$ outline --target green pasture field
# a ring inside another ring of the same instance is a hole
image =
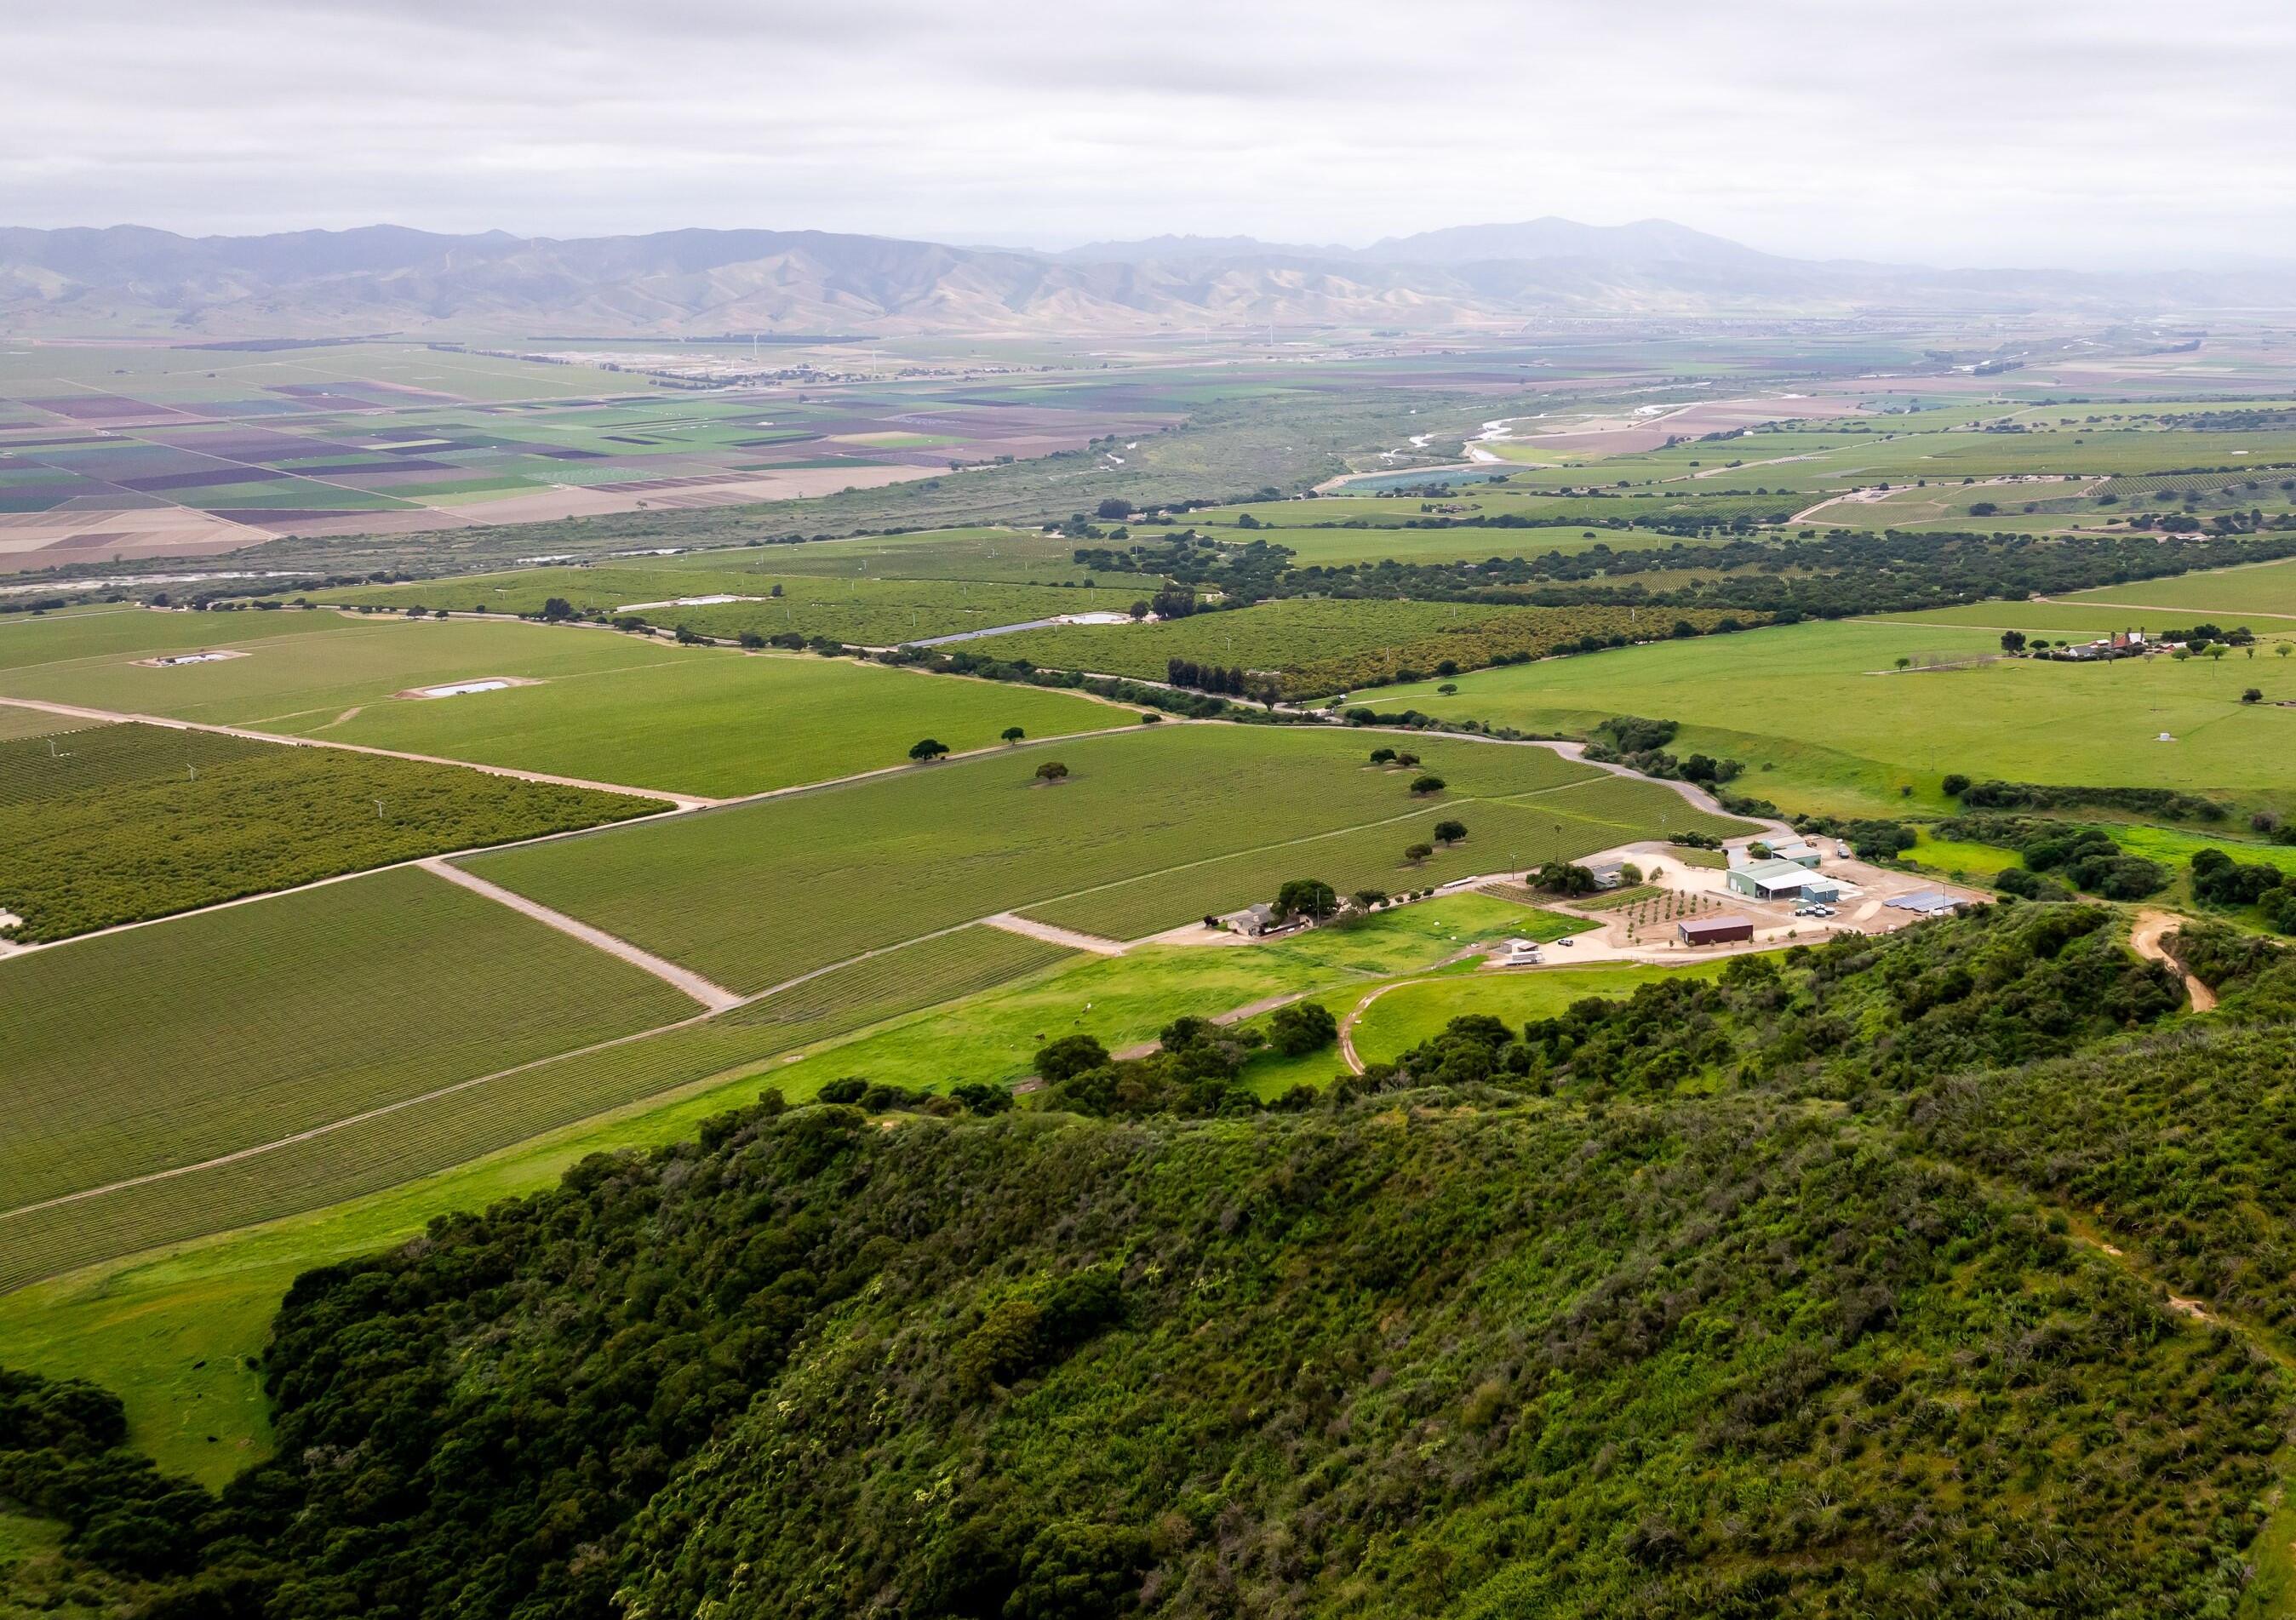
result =
[[[574,627],[378,616],[365,619],[291,610],[135,616],[164,630],[197,619],[209,636],[181,646],[242,646],[251,656],[206,665],[156,669],[137,663],[149,641],[123,635],[110,618],[78,621],[85,628],[45,639],[47,662],[0,671],[0,693],[225,724],[711,797],[750,793],[901,763],[910,744],[931,735],[955,750],[991,745],[1012,724],[1040,738],[1135,722],[1131,713],[1070,694],[1019,685],[947,679],[809,655],[748,655]],[[393,693],[487,676],[519,677],[541,683],[439,699],[398,699]],[[67,658],[92,640],[107,650]],[[240,639],[247,630],[304,633]],[[0,628],[0,653],[16,633]]]
[[[2086,595],[2042,602],[1993,601],[1876,616],[1872,622],[1906,625],[1912,632],[1929,626],[2000,632],[2013,630],[2054,641],[2063,639],[2093,639],[2118,631],[2144,627],[2145,619],[2111,604],[2095,604]],[[2156,626],[2164,621],[2155,617],[2152,621]]]
[[[1917,843],[1903,858],[1951,878],[1967,878],[1988,884],[2001,871],[2021,864],[2021,857],[2017,852],[1991,845],[1956,839],[1943,839],[1934,837],[1927,827],[1916,825]]]
[[[1287,695],[1316,697],[1354,684],[1433,670],[1447,660],[1469,668],[1508,653],[1541,654],[1588,634],[1665,635],[1679,619],[1706,628],[1727,615],[1714,610],[1610,607],[1516,607],[1469,603],[1296,597],[1146,625],[1061,626],[994,638],[994,652],[1049,667],[1164,679],[1171,659],[1279,674]]]
[[[2296,626],[2275,626],[2268,618],[2296,618],[2296,558],[2101,588],[2059,599],[2064,606],[2086,610],[2128,606],[2157,614],[2163,610],[2194,619],[2206,618],[2228,627],[2245,621],[2261,634]]]
[[[11,1208],[243,1149],[463,1079],[690,1016],[693,1002],[643,971],[420,869],[403,869],[0,960],[0,1022],[9,1028],[10,1085],[0,1098],[0,1176]],[[5,1249],[20,1254],[13,1216]]]
[[[1398,849],[1448,808],[1470,822],[1480,803],[1590,779],[1594,771],[1544,749],[1433,737],[1405,740],[1449,786],[1428,799],[1408,790],[1416,771],[1382,770],[1364,763],[1372,746],[1399,740],[1334,730],[1201,724],[1107,732],[1007,757],[986,756],[664,822],[638,836],[593,835],[474,859],[471,870],[693,967],[736,989],[758,990],[830,961],[985,916],[1352,828],[1383,828]],[[1193,888],[1159,913],[1169,927],[1213,907]],[[1035,781],[1034,765],[1049,756],[1070,766],[1070,779],[1052,787]],[[1218,910],[1262,898],[1256,872]]]
[[[1488,1013],[1515,1026],[1558,1015],[1576,1001],[1590,996],[1624,1000],[1642,986],[1678,977],[1710,978],[1720,971],[1720,962],[1703,962],[1677,967],[1628,965],[1555,966],[1530,970],[1486,971],[1445,977],[1387,991],[1367,1007],[1351,1033],[1358,1054],[1366,1063],[1390,1061],[1440,1032],[1451,1019],[1467,1013]]]
[[[497,1043],[513,1032],[533,1050],[514,1071],[485,1042],[469,1041],[455,1057],[452,1032],[406,1053],[369,1052],[357,1070],[335,1045],[307,1038],[303,1070],[280,1078],[281,1108],[301,1110],[326,1130],[296,1141],[270,1128],[280,1112],[248,1112],[255,1128],[233,1115],[233,1092],[211,1099],[216,1140],[280,1144],[267,1151],[0,1221],[10,1240],[0,1250],[0,1291],[38,1276],[374,1192],[590,1117],[716,1076],[749,1072],[808,1044],[1055,965],[1070,955],[1063,947],[990,929],[968,929],[837,968],[783,993],[704,1020],[693,1002],[609,957],[473,896],[472,899],[592,961],[570,964],[548,999],[488,1036]],[[638,978],[656,998],[629,1030],[598,1033],[611,1002],[601,994],[570,1010],[555,997],[596,988],[597,963]],[[470,1025],[486,996],[519,994],[509,976],[455,951],[438,952],[472,980],[447,1002],[453,1032]],[[343,1074],[382,1097],[352,1096]],[[373,1019],[354,1022],[343,1040],[367,1035]],[[419,997],[428,981],[406,980]]]
[[[201,1237],[152,1236],[139,1251],[15,1289],[0,1312],[0,1364],[95,1379],[124,1398],[134,1441],[164,1465],[216,1485],[269,1448],[268,1407],[253,1368],[280,1297],[299,1272],[416,1236],[432,1216],[541,1190],[588,1153],[690,1138],[701,1120],[750,1098],[768,1077],[738,1059],[657,1093],[595,1092],[571,1100],[587,1115],[503,1140],[512,1144],[421,1175],[412,1166],[385,1166],[375,1189],[291,1215],[275,1204],[261,1223]],[[958,1077],[996,1081],[1025,1073],[1038,1038],[1088,1029],[1116,1051],[1148,1038],[1177,1015],[1226,1011],[1264,997],[1337,985],[1348,1003],[1379,978],[1423,970],[1472,942],[1521,933],[1529,909],[1470,894],[1384,912],[1353,929],[1319,930],[1260,946],[1146,949],[1120,958],[1067,958],[1069,966],[898,1020],[771,1071],[768,1083],[797,1100],[847,1073],[914,1086],[943,1087]],[[912,1008],[981,954],[1036,943],[973,929],[951,937],[937,962],[918,961],[919,945],[880,959],[912,977]],[[693,1034],[682,1029],[621,1049],[636,1053]],[[1324,1078],[1339,1060],[1325,1049]],[[1059,965],[1054,949],[1037,967]]]
[[[413,858],[600,824],[660,810],[658,801],[337,749],[291,747],[211,732],[126,724],[0,741],[0,906],[24,919],[11,938],[47,941]]]
[[[1364,693],[1382,708],[1415,707],[1431,714],[1551,732],[1581,731],[1619,713],[1677,719],[1685,727],[1670,748],[1742,759],[1749,769],[1732,789],[1798,809],[1857,814],[1951,809],[1937,786],[1944,773],[2060,784],[2163,787],[2279,805],[2296,789],[2285,764],[2296,741],[2296,710],[2275,706],[2296,694],[2296,659],[2152,660],[2081,665],[1998,658],[1997,631],[1855,619],[1660,643],[1462,675],[1456,696],[1443,698],[1428,684]],[[1993,659],[1971,668],[1893,670],[1897,657]],[[2244,706],[2239,694],[2251,683],[2264,688],[2267,702]]]

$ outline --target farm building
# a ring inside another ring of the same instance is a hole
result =
[[[1822,885],[1838,894],[1838,888],[1827,880],[1816,879],[1806,867],[1790,860],[1774,859],[1731,868],[1725,876],[1727,886],[1734,893],[1765,901],[1791,899],[1805,895],[1809,885]]]
[[[1238,934],[1255,937],[1270,932],[1275,925],[1275,912],[1273,904],[1259,903],[1222,916],[1218,920],[1222,926]]]
[[[1601,890],[1612,890],[1620,888],[1625,881],[1625,863],[1621,861],[1607,861],[1590,863],[1587,869],[1594,879],[1597,888]]]
[[[1726,914],[1710,917],[1686,919],[1677,924],[1682,944],[1696,946],[1741,941],[1751,941],[1755,927],[1750,919]]]
[[[1803,839],[1769,840],[1767,845],[1773,860],[1788,862],[1808,868],[1817,868],[1822,859],[1822,851]]]

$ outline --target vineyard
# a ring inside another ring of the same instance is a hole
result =
[[[211,732],[128,723],[0,742],[0,905],[24,919],[15,938],[47,941],[406,859],[609,822],[659,810],[656,801],[337,749],[288,747]]]
[[[755,992],[829,961],[991,914],[1303,838],[1390,822],[1396,851],[1422,835],[1448,800],[1519,794],[1590,778],[1593,771],[1546,750],[1430,737],[1416,742],[1425,766],[1449,783],[1445,794],[1421,800],[1409,790],[1414,773],[1375,770],[1364,762],[1376,737],[1325,729],[1167,725],[1084,736],[1058,745],[1070,775],[1054,787],[1037,783],[1033,766],[1049,749],[929,766],[831,790],[472,859],[471,870],[740,989]]]
[[[1205,613],[1148,626],[1065,626],[997,638],[996,651],[1046,666],[1162,679],[1172,659],[1278,675],[1286,697],[1312,697],[1365,685],[1417,680],[1498,662],[1544,656],[1592,640],[1666,638],[1681,621],[1703,633],[1729,615],[1717,610],[1593,607],[1546,608],[1430,601],[1287,597],[1229,612]]]
[[[2111,495],[2124,499],[2160,497],[2173,501],[2187,492],[2206,495],[2243,488],[2276,487],[2284,490],[2296,484],[2296,464],[2256,465],[2219,471],[2112,477],[2089,493],[2094,495]]]
[[[650,975],[418,869],[407,869],[0,961],[0,1027],[7,1027],[10,1084],[0,1094],[0,1180],[9,1207],[223,1154],[472,1076],[686,1017],[693,1004]]]
[[[1058,945],[977,927],[834,970],[802,986],[705,1022],[683,1025],[587,1054],[563,1057],[233,1163],[0,1222],[0,1291],[74,1265],[319,1207],[449,1166],[592,1115],[791,1053],[801,1047],[1042,970],[1070,958]],[[265,1122],[279,1117],[235,1108],[228,1088],[214,1088],[189,1114],[212,1113],[226,1129],[218,1140],[269,1141],[287,1132]],[[464,1004],[517,991],[499,970],[487,976],[442,936],[438,944],[455,967],[488,980],[489,994],[448,995],[441,1046],[485,1021],[463,1019]],[[531,1044],[562,1050],[611,1035],[562,996],[548,996],[535,1022],[565,1021]],[[404,1096],[488,1072],[472,1065],[419,1070],[409,1063],[397,1089]],[[560,939],[509,912],[426,878],[429,887],[557,944]],[[359,1101],[339,1088],[309,1099],[308,1117],[343,1117]],[[690,1004],[667,992],[639,1024],[681,1018]],[[405,1044],[362,1024],[350,1037],[396,1052]],[[566,948],[620,974],[635,971],[566,941]],[[190,1033],[179,1019],[156,1039],[182,1044]],[[14,1141],[15,1117],[0,1112],[0,1140]],[[298,943],[291,929],[274,929],[268,937],[283,945]],[[39,957],[0,970],[0,994],[9,991],[9,973]],[[13,1162],[0,1164],[0,1177],[15,1187]],[[201,1156],[190,1150],[164,1157],[172,1163]],[[394,1032],[398,1012],[378,1010]],[[285,907],[280,900],[237,915]],[[398,873],[363,883],[398,883]],[[529,974],[528,994],[542,981]]]

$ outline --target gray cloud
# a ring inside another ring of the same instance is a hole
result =
[[[1177,0],[1156,6],[787,3],[390,0],[218,0],[199,6],[127,0],[11,18],[11,91],[0,102],[0,224],[143,223],[201,233],[373,223],[573,235],[696,225],[798,226],[1041,246],[1168,231],[1351,241],[1443,225],[1555,213],[1603,223],[1660,215],[1790,253],[1961,263],[2144,265],[2296,255],[2296,153],[2280,103],[2296,44],[2296,8],[2261,0],[1862,0],[1862,4],[1453,0],[1413,6]]]

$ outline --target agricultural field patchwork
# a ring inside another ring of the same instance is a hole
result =
[[[417,857],[586,827],[660,811],[660,801],[336,749],[292,747],[217,733],[128,723],[0,740],[0,908],[22,919],[7,939],[42,942]]]
[[[700,398],[657,393],[641,356],[476,355],[449,347],[347,344],[267,352],[32,348],[0,358],[0,569],[217,554],[283,536],[423,535],[474,522],[525,522],[640,511],[699,511],[929,479],[961,465],[1028,459],[1078,448],[1104,433],[1152,434],[1177,419],[1172,410],[1108,410],[1082,402],[944,397],[931,389],[895,384],[808,401],[771,386],[728,389]]]

